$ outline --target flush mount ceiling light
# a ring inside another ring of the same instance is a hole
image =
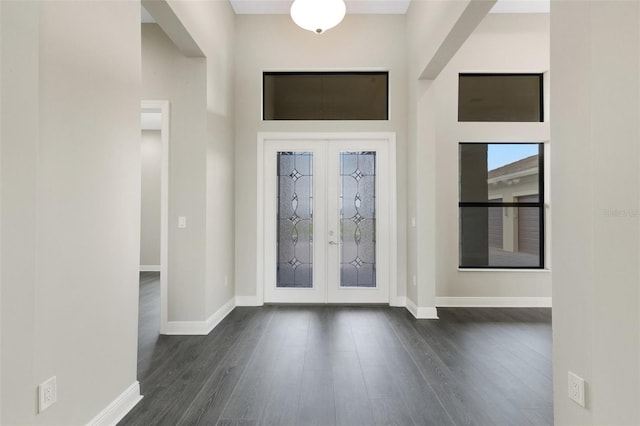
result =
[[[327,30],[334,27],[340,23],[344,17],[346,12],[346,7],[343,0],[295,0],[292,5],[290,11],[293,21],[302,28],[316,33],[321,34]]]

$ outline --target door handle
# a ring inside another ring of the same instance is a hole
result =
[[[340,243],[333,241],[329,241],[329,244],[332,245],[340,245]]]

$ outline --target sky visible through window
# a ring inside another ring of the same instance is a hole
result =
[[[488,144],[488,170],[492,170],[528,157],[538,154],[538,144],[532,144]]]

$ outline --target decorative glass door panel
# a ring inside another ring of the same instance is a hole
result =
[[[389,299],[389,222],[387,141],[317,140],[271,140],[264,144],[264,238],[265,302],[306,303],[386,303]]]
[[[376,287],[376,211],[375,204],[376,152],[341,152],[340,157],[340,234],[341,238],[340,251],[340,287]]]
[[[313,287],[312,273],[313,269],[313,154],[309,152],[277,152],[278,170],[277,257],[277,287],[309,288]]]

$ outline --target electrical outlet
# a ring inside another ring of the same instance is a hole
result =
[[[41,413],[57,401],[57,391],[56,376],[54,376],[39,385],[38,389],[39,399],[38,412]]]
[[[568,372],[568,395],[570,399],[571,399],[581,406],[585,407],[584,379],[571,372]]]

